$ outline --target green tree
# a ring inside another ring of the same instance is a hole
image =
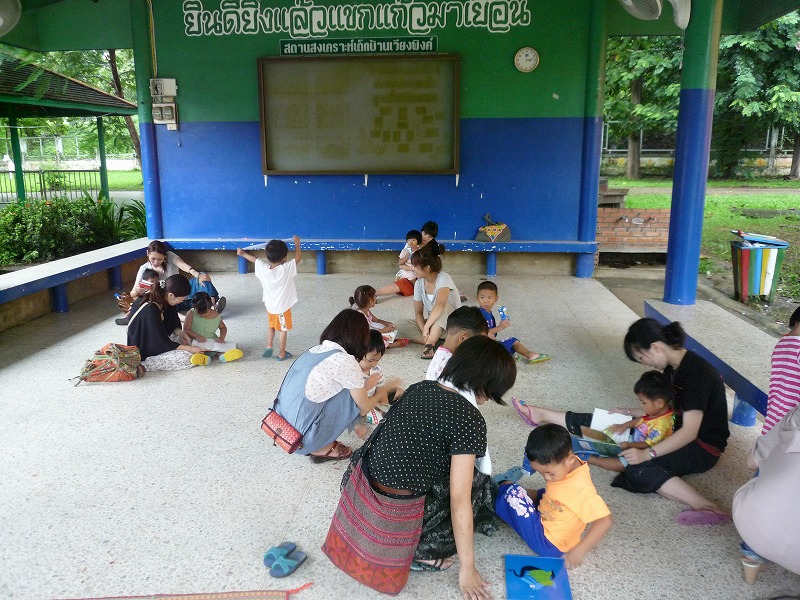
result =
[[[640,131],[645,130],[652,133],[671,133],[676,129],[680,86],[680,66],[683,52],[680,39],[676,37],[643,36],[610,38],[607,46],[606,87],[604,117],[607,122],[614,122],[616,132],[628,137],[628,152],[626,164],[626,176],[631,179],[640,179]]]
[[[765,130],[770,131],[771,163],[774,166],[774,151],[780,130],[784,127],[795,140],[791,176],[797,178],[800,174],[800,43],[798,36],[800,14],[796,11],[743,34],[723,36],[720,45],[713,143],[718,173],[723,177],[733,177],[748,143],[759,139]]]

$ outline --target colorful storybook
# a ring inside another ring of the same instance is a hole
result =
[[[506,595],[508,600],[571,600],[572,596],[565,562],[563,558],[555,558],[506,554],[505,559],[506,581]]]
[[[618,456],[622,450],[618,444],[623,441],[628,441],[630,437],[630,429],[626,429],[623,433],[614,434],[607,430],[612,425],[625,423],[631,420],[631,416],[615,413],[611,413],[605,410],[596,408],[593,415],[590,428],[584,428],[581,436],[572,435],[573,452],[590,453],[599,456]]]

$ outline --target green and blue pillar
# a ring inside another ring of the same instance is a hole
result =
[[[578,240],[585,242],[596,242],[599,183],[602,142],[604,89],[607,33],[607,13],[605,0],[592,0],[591,13],[587,52],[587,76],[585,96],[581,178],[581,196],[578,226]],[[575,275],[581,278],[590,278],[594,271],[594,253],[577,253]]]
[[[664,301],[672,304],[687,305],[696,303],[698,273],[700,257],[705,198],[709,161],[723,0],[706,0],[692,3],[691,20],[686,31],[682,73],[671,212],[664,292]]]
[[[163,238],[163,227],[160,182],[155,125],[152,121],[152,109],[150,92],[150,81],[154,73],[154,68],[150,43],[151,36],[150,29],[149,4],[146,0],[130,0],[131,20],[137,96],[141,150],[141,161],[147,230],[147,236],[152,239]]]

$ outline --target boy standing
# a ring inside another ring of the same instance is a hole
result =
[[[488,335],[488,328],[485,320],[480,310],[475,307],[462,306],[451,313],[447,318],[444,342],[437,348],[426,373],[425,379],[436,381],[454,352],[462,342],[471,337],[478,335]]]
[[[255,264],[255,274],[262,284],[263,290],[263,300],[268,313],[267,346],[262,355],[267,358],[273,356],[273,344],[275,332],[279,332],[279,351],[274,356],[275,360],[281,361],[294,356],[285,350],[288,331],[292,329],[291,307],[298,301],[295,283],[297,272],[297,266],[301,261],[300,237],[296,235],[293,238],[295,249],[294,258],[287,262],[288,248],[284,241],[272,239],[268,242],[265,249],[267,261],[259,259],[238,247],[236,254]]]
[[[498,327],[491,310],[499,298],[497,285],[490,281],[485,281],[478,285],[477,298],[480,309],[487,322],[490,337],[496,340],[497,334],[510,326],[510,321],[507,316],[501,313],[501,322]],[[532,364],[549,360],[553,357],[546,354],[533,352],[529,350],[515,337],[499,340],[512,355],[516,352],[523,361]]]
[[[545,488],[535,493],[507,480],[501,482],[495,505],[496,513],[516,531],[534,552],[541,556],[554,557],[564,556],[567,567],[580,566],[586,553],[604,537],[613,524],[611,513],[592,483],[588,465],[573,454],[571,437],[566,428],[555,424],[545,424],[534,429],[528,437],[525,453],[533,469],[545,478]],[[590,527],[584,538],[580,538],[588,523]]]

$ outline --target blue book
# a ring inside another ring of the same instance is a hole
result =
[[[506,595],[508,600],[572,600],[572,596],[565,562],[563,558],[555,558],[506,554],[505,559],[506,581]]]

